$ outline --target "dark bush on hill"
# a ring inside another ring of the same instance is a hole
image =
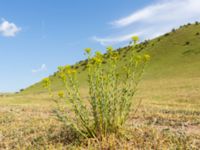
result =
[[[184,44],[186,45],[190,45],[190,42],[188,41]]]

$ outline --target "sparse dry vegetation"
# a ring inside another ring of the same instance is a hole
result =
[[[120,139],[112,135],[102,140],[99,144],[94,138],[84,139],[85,138],[79,139],[73,130],[67,129],[65,128],[64,124],[57,120],[57,117],[54,115],[53,110],[56,104],[49,102],[48,94],[19,96],[13,96],[5,97],[0,99],[0,129],[1,133],[0,140],[0,149],[45,149],[98,149],[102,148],[109,149],[164,149],[199,149],[200,145],[200,91],[200,78],[189,78],[187,79],[168,79],[143,81],[135,98],[136,108],[139,104],[139,108],[135,113],[135,108],[132,109],[127,125],[126,137]],[[83,88],[81,92],[83,95],[88,92]]]

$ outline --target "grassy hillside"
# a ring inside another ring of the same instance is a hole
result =
[[[150,54],[152,58],[144,76],[145,80],[151,79],[172,78],[181,78],[196,77],[200,76],[200,24],[196,23],[197,24],[190,24],[183,26],[176,30],[172,30],[171,32],[152,40],[146,41],[138,45],[135,49],[140,53],[146,53]],[[78,76],[81,86],[86,86],[86,74],[85,69],[86,61],[81,61],[73,66],[78,70]],[[130,48],[128,46],[123,48],[118,49],[120,54],[121,60],[119,67],[119,69],[122,67],[128,58],[130,52]],[[44,92],[44,90],[40,82],[31,86],[21,93],[39,93]],[[53,82],[53,89],[58,90],[62,88],[62,84],[58,78],[55,73],[51,78]],[[106,59],[105,64],[106,66]]]
[[[178,149],[200,149],[200,59],[200,25],[193,24],[185,26],[179,29],[147,42],[138,45],[137,50],[143,53],[149,53],[152,58],[150,62],[138,91],[133,100],[134,104],[127,124],[127,129],[126,138],[122,139],[111,137],[100,142],[101,145],[93,139],[84,139],[81,144],[77,140],[75,135],[61,122],[55,116],[54,110],[56,105],[42,87],[40,82],[26,89],[20,94],[0,94],[0,149],[90,149]],[[86,82],[85,61],[73,65],[78,69],[80,82],[81,86],[86,86]],[[121,58],[119,69],[122,67],[128,58],[130,52],[128,47],[119,49]],[[63,87],[56,75],[50,77],[53,81],[53,88],[57,90]],[[87,98],[87,88],[81,88],[80,92],[83,98]]]

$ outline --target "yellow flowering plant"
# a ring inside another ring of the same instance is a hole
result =
[[[119,66],[119,54],[116,50],[115,52],[112,47],[107,47],[106,60],[103,54],[97,51],[94,56],[92,56],[91,49],[86,47],[85,52],[86,57],[87,55],[87,67],[89,91],[89,98],[87,99],[88,103],[80,96],[76,70],[69,66],[59,67],[59,76],[63,83],[65,88],[65,92],[59,92],[58,97],[68,101],[72,107],[68,107],[74,115],[74,117],[67,116],[63,109],[58,109],[57,113],[59,118],[71,127],[72,127],[77,131],[84,137],[95,137],[99,139],[110,134],[115,134],[119,133],[124,126],[129,116],[129,115],[133,101],[133,97],[136,91],[139,82],[143,73],[146,64],[149,60],[150,56],[146,54],[144,55],[139,55],[135,50],[135,46],[139,38],[134,36],[132,39],[134,43],[131,49],[131,55],[129,61],[128,60],[123,68],[123,74]],[[44,84],[47,89],[50,89],[50,79],[44,79]],[[103,64],[104,58],[106,61],[106,65]]]
[[[132,38],[132,42],[135,44],[133,45],[137,44],[138,40],[139,42],[139,37],[137,36],[133,36]]]

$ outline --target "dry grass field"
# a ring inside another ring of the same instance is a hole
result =
[[[119,139],[111,135],[108,139],[104,139],[99,143],[93,139],[79,139],[82,141],[77,140],[76,135],[71,131],[65,128],[62,123],[57,120],[53,112],[55,106],[47,94],[27,95],[13,95],[1,96],[0,101],[0,149],[40,149],[199,149],[200,147],[200,78],[173,78],[175,79],[145,80],[140,84],[137,94],[134,99],[134,107],[127,125],[127,130],[123,139]],[[86,95],[86,91],[82,91],[84,98]]]

